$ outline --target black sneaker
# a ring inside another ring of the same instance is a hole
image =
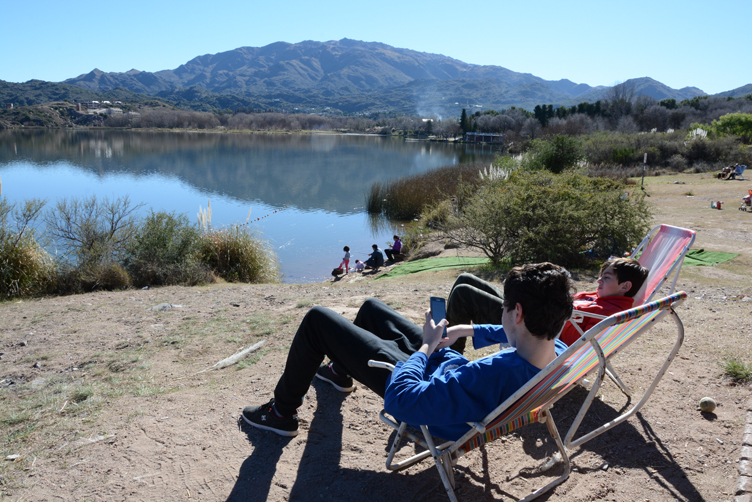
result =
[[[244,408],[242,412],[243,419],[249,424],[254,427],[274,432],[280,435],[291,437],[298,435],[298,416],[296,412],[293,416],[278,418],[273,409],[274,398],[268,403],[261,406],[249,406]]]
[[[354,391],[354,383],[351,377],[344,375],[337,375],[331,370],[331,363],[327,365],[323,363],[317,371],[316,377],[329,383],[338,390],[347,393]]]

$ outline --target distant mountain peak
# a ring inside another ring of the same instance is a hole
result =
[[[308,40],[297,43],[275,42],[262,47],[243,47],[218,53],[197,56],[176,68],[152,73],[133,69],[123,73],[106,73],[97,69],[64,82],[96,91],[104,91],[121,87],[135,92],[166,97],[173,95],[182,99],[199,99],[197,92],[185,93],[185,89],[198,87],[210,94],[232,96],[229,100],[259,103],[266,107],[293,106],[316,106],[349,112],[386,109],[406,113],[417,113],[418,109],[435,109],[444,114],[459,114],[458,103],[482,103],[484,108],[504,109],[513,106],[531,109],[537,104],[569,104],[596,98],[603,89],[565,79],[548,81],[529,73],[518,73],[501,66],[469,64],[446,56],[393,47],[382,43],[344,39],[321,42]],[[654,97],[667,96],[683,99],[704,93],[693,88],[674,90],[648,77],[630,80],[640,91]]]

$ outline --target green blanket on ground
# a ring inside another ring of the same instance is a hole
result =
[[[438,257],[436,258],[430,258],[401,263],[388,272],[375,278],[397,277],[425,271],[438,270],[453,269],[483,265],[490,262],[489,258],[481,257]],[[703,248],[698,250],[689,250],[686,255],[683,264],[686,266],[713,266],[730,260],[739,255],[731,253],[705,251]]]
[[[684,257],[683,265],[688,266],[713,266],[730,260],[738,256],[738,254],[719,252],[714,252],[706,251],[703,249],[695,250],[697,249],[690,249]]]
[[[375,278],[378,279],[389,277],[396,277],[425,271],[451,269],[483,265],[490,262],[490,258],[470,257],[439,257],[435,258],[430,258],[401,263],[388,272]]]

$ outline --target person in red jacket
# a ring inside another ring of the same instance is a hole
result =
[[[596,291],[577,293],[574,297],[574,309],[581,311],[605,316],[609,316],[633,307],[634,296],[638,293],[648,275],[649,271],[636,260],[631,258],[615,258],[607,261],[602,265]],[[571,322],[567,322],[559,338],[568,345],[572,345],[580,337],[580,333],[575,329]],[[585,316],[580,325],[583,333],[598,323],[600,319]]]
[[[637,294],[648,275],[648,270],[640,265],[637,260],[630,258],[613,258],[602,264],[597,290],[592,292],[579,292],[574,297],[574,309],[599,315],[608,316],[633,307],[633,297]],[[447,302],[447,319],[449,326],[464,324],[491,324],[498,323],[502,313],[503,293],[502,289],[471,274],[465,273],[459,276],[452,287]],[[570,345],[580,337],[579,332],[567,321],[561,335],[561,340]],[[579,326],[585,332],[600,320],[586,316]],[[458,352],[463,353],[465,340],[461,338],[450,347]]]

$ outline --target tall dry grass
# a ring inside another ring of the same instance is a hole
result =
[[[391,219],[400,220],[410,220],[418,217],[422,213],[423,208],[454,196],[460,183],[473,184],[478,180],[480,171],[489,166],[479,163],[470,163],[442,167],[422,174],[401,178],[383,183],[379,182],[373,184],[370,190],[366,195],[366,209],[369,214],[382,214]]]
[[[275,255],[266,242],[256,236],[245,224],[219,229],[210,229],[203,233],[200,253],[201,261],[207,265],[220,277],[231,282],[266,283],[275,283],[280,281],[280,267]]]

